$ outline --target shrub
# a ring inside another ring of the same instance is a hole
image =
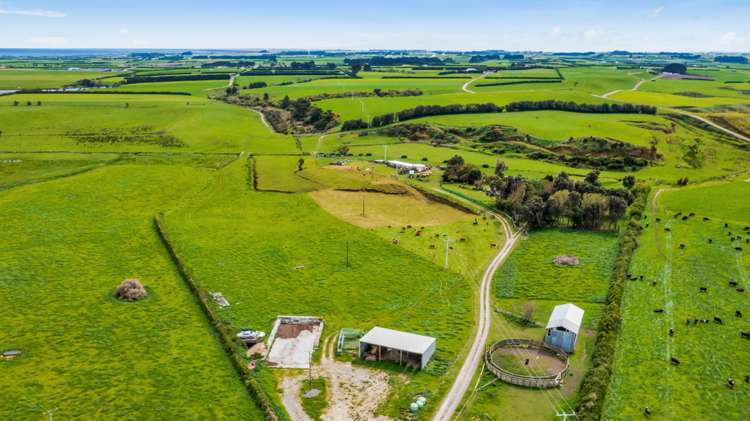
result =
[[[126,301],[138,301],[146,297],[147,293],[144,287],[138,279],[125,279],[117,288],[114,296],[118,299]]]

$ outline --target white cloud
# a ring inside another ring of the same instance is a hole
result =
[[[18,10],[0,9],[0,15],[32,16],[33,17],[59,18],[63,18],[67,15],[63,12],[56,11],[50,10],[38,9]]]
[[[551,33],[552,35],[556,36],[560,34],[562,29],[561,28],[560,26],[555,26],[557,27],[552,28]]]
[[[69,40],[67,38],[58,36],[43,36],[41,37],[33,37],[27,40],[26,39],[26,43],[31,44],[38,47],[50,48],[61,47],[67,45]]]
[[[726,44],[731,44],[742,41],[742,37],[739,37],[736,32],[726,32],[721,36],[720,41],[721,43]]]
[[[583,35],[585,39],[590,40],[594,40],[599,38],[603,36],[604,35],[603,31],[602,31],[598,29],[592,28],[585,31],[584,31]]]
[[[659,17],[665,9],[665,7],[664,6],[660,6],[656,8],[652,10],[651,10],[648,16],[653,19]]]
[[[129,33],[129,29],[125,27],[121,28],[120,27],[119,33],[122,34],[127,34]]]

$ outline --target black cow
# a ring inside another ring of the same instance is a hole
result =
[[[735,247],[735,251],[741,252],[743,249],[740,247]]]
[[[740,334],[741,332],[741,338],[750,339],[750,332],[745,332],[741,331]]]
[[[650,411],[649,407],[645,407],[644,410],[644,416],[649,417],[651,415],[651,411]],[[748,377],[750,377],[749,375]]]
[[[641,281],[644,280],[644,275],[640,275],[639,278]]]
[[[742,293],[746,290],[743,288],[737,288],[736,291],[740,293]]]
[[[688,216],[683,216],[682,219],[682,221],[686,221],[688,220]]]
[[[703,221],[706,222],[704,221],[709,221],[709,218],[707,217],[703,217]]]
[[[656,222],[660,222],[661,220],[661,218],[656,218]]]
[[[682,215],[682,212],[679,212],[673,216],[676,218]]]
[[[715,323],[719,324],[723,324],[723,322],[721,318],[715,316],[713,319]]]
[[[689,326],[691,322],[691,321],[690,319],[686,319],[686,325],[687,325]]]
[[[745,375],[745,379],[746,383],[750,383],[750,375],[746,376]]]
[[[671,228],[665,228],[664,230],[668,232],[672,231],[669,229]]]
[[[670,328],[669,331],[669,335],[671,338],[674,334],[674,329]]]
[[[738,283],[736,281],[730,280],[728,284],[731,287],[737,287]]]
[[[656,309],[655,308],[654,313],[662,313],[665,311],[662,309]]]
[[[731,389],[733,389],[735,385],[735,381],[731,378],[730,377],[727,381],[727,386]]]
[[[684,249],[685,248],[685,244],[680,244],[680,249]]]
[[[656,286],[657,284],[657,282],[656,281],[652,281],[651,284],[652,286]]]
[[[677,359],[673,357],[671,357],[671,364],[675,366],[678,366],[680,363],[681,362]]]
[[[689,215],[690,217],[694,217],[695,215],[696,214],[691,212]]]
[[[708,291],[707,287],[700,287],[699,290],[701,293],[707,293],[707,289]]]
[[[736,310],[735,312],[735,316],[739,318],[742,318],[742,312],[740,310]]]
[[[725,223],[724,226],[724,228],[728,228],[728,223]]]

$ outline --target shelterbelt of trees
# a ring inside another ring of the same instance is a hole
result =
[[[582,104],[566,101],[549,100],[545,101],[523,101],[510,103],[504,106],[500,106],[493,103],[475,104],[427,105],[407,109],[394,113],[389,113],[373,117],[372,121],[368,123],[360,119],[347,123],[345,127],[361,129],[369,127],[379,127],[402,121],[429,116],[456,114],[492,113],[552,110],[585,113],[656,114],[657,110],[654,106],[624,103],[611,104],[607,103],[599,104]]]
[[[457,155],[446,162],[443,181],[470,184],[484,189],[487,194],[495,199],[495,205],[497,209],[509,215],[517,225],[524,225],[530,229],[554,227],[567,227],[592,230],[613,229],[617,227],[617,223],[625,214],[629,205],[633,203],[634,196],[631,190],[635,185],[635,176],[628,176],[623,179],[623,188],[611,189],[603,187],[599,181],[599,171],[595,170],[591,172],[581,181],[574,181],[563,171],[555,177],[549,175],[540,180],[529,180],[522,176],[503,176],[508,167],[501,161],[497,162],[494,175],[486,176],[475,166],[465,163],[462,157]]]

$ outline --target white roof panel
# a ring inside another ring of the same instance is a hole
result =
[[[576,334],[579,332],[582,322],[584,311],[580,308],[570,303],[564,304],[555,306],[546,327],[548,329],[553,328],[562,327]]]
[[[436,339],[432,337],[420,335],[379,327],[376,326],[363,336],[360,341],[368,344],[401,350],[416,354],[423,354],[435,343]]]

